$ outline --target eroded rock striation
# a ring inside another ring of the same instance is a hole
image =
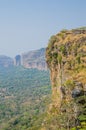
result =
[[[22,56],[22,65],[26,68],[35,68],[39,70],[47,70],[47,65],[45,59],[45,48],[41,48],[41,49],[28,52],[29,53],[23,53]]]
[[[1,54],[0,59],[0,66],[6,67],[10,66],[8,67],[13,66],[21,66],[21,65],[26,68],[33,69],[43,70],[47,70],[48,69],[47,66],[45,59],[45,48],[40,48],[42,49],[30,51],[19,55],[19,54],[14,57],[14,59],[10,58],[11,57],[3,56]]]

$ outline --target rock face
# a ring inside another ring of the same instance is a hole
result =
[[[40,70],[47,70],[47,65],[45,59],[45,48],[40,48],[42,49],[32,51],[25,53],[24,53],[21,55],[16,55],[14,59],[11,58],[6,56],[0,56],[0,66],[6,67],[11,66],[21,66],[21,65],[25,67],[25,68],[29,68],[34,69],[34,68]]]
[[[16,66],[20,66],[21,64],[21,55],[16,55],[16,57],[14,59],[14,65]]]
[[[2,55],[0,55],[0,66],[3,67],[9,67],[13,66],[13,59],[9,57]]]
[[[45,48],[43,48],[38,50],[32,51],[31,51],[27,53],[22,54],[22,65],[26,68],[35,68],[41,70],[47,70],[47,67],[45,59]]]
[[[77,121],[80,126],[79,121],[83,122],[82,121],[81,117],[83,116],[84,120],[86,121],[86,78],[86,30],[84,29],[74,29],[72,30],[63,30],[59,33],[55,35],[50,38],[48,46],[46,50],[46,59],[48,66],[50,70],[51,79],[52,87],[52,106],[50,109],[50,114],[56,116],[56,112],[59,117],[64,118],[60,121],[57,116],[59,124],[56,128],[54,123],[53,129],[60,129],[64,128],[64,130],[68,129],[69,130],[73,127],[77,127],[77,125],[76,123]],[[59,125],[60,127],[60,128],[58,127]]]

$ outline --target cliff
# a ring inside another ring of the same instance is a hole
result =
[[[85,125],[86,119],[86,29],[84,28],[78,28],[80,29],[67,30],[63,30],[57,34],[52,36],[51,37],[49,41],[48,46],[46,49],[46,58],[47,64],[50,70],[50,74],[52,87],[52,103],[49,108],[48,114],[48,118],[46,119],[47,125],[45,125],[47,129],[57,130],[77,130],[82,128],[82,130],[85,130],[86,128],[86,123]],[[50,125],[47,124],[50,122]]]
[[[21,65],[26,68],[34,69],[43,70],[47,70],[47,65],[45,59],[45,48],[40,48],[42,49],[27,52],[20,55],[16,55],[14,59],[10,58],[11,57],[3,56],[1,54],[0,59],[0,66],[6,67],[15,66],[21,66]]]
[[[47,67],[45,59],[45,48],[41,48],[41,49],[28,52],[29,53],[23,53],[22,56],[22,65],[26,68],[35,68],[39,70],[47,70]]]

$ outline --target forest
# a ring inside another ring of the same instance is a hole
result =
[[[45,115],[48,105],[51,101],[51,88],[50,84],[49,71],[40,71],[36,69],[27,69],[21,66],[17,67],[10,67],[8,68],[0,67],[0,130],[33,130],[38,129],[41,125],[43,118]]]

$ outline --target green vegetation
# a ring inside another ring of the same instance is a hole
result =
[[[50,102],[51,92],[50,81],[49,76],[49,72],[47,71],[41,71],[34,69],[26,69],[22,67],[20,67],[4,68],[0,67],[0,130],[38,130],[38,127],[40,127],[43,120],[44,115],[47,108],[47,106]]]
[[[57,39],[55,35],[51,36],[51,37],[49,41],[49,47],[53,46],[53,45],[56,41]]]
[[[71,92],[72,88],[73,90],[75,85],[73,81],[73,80],[68,79],[68,80],[65,81],[64,86],[70,89]]]
[[[83,27],[77,28],[76,29],[78,30],[86,30],[86,26]],[[74,29],[74,30],[75,30],[75,29]]]
[[[61,45],[60,48],[60,50],[64,56],[66,53],[66,49],[64,45]]]

